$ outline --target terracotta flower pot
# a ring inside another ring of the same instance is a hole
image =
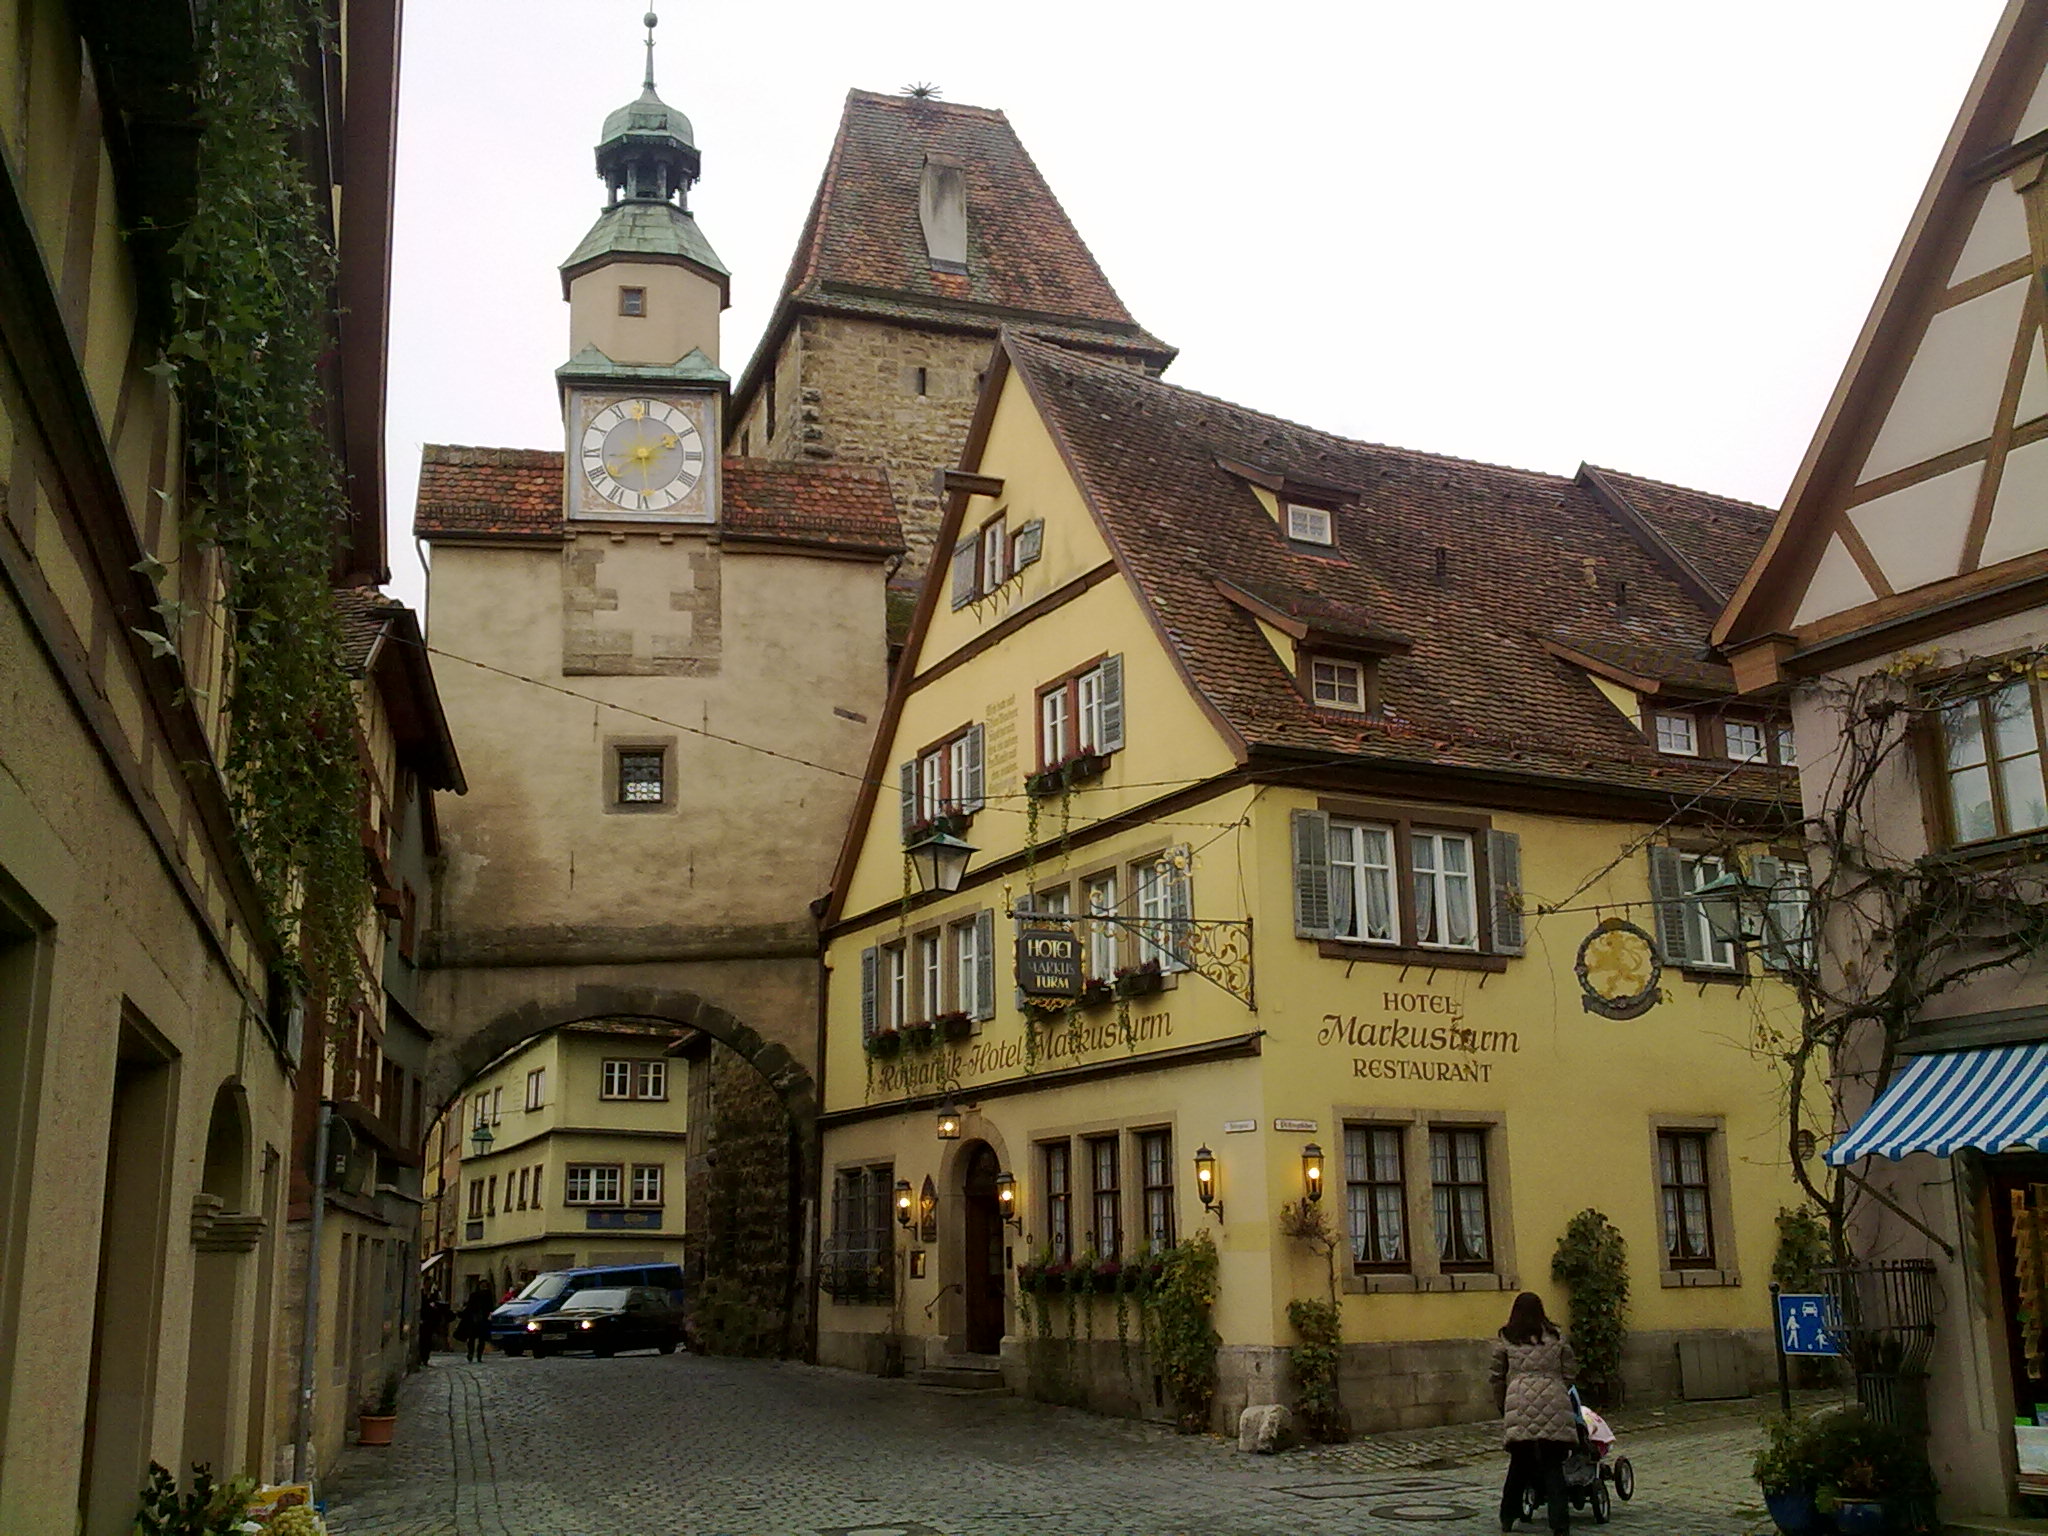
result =
[[[388,1446],[392,1443],[396,1421],[396,1416],[359,1414],[359,1444],[365,1446]]]

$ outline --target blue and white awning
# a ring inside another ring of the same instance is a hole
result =
[[[1913,1057],[1858,1122],[1825,1154],[1826,1163],[1838,1167],[1870,1154],[1897,1160],[1917,1151],[1947,1157],[1965,1146],[1995,1152],[2017,1145],[2048,1146],[2048,1041],[1941,1052]]]

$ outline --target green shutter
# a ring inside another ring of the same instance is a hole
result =
[[[1329,817],[1315,810],[1294,810],[1291,815],[1296,935],[1303,938],[1325,939],[1331,937],[1333,920],[1330,865],[1328,855]]]
[[[954,787],[955,798],[963,812],[973,814],[985,806],[984,754],[984,725],[977,723],[970,728],[966,737],[964,772],[965,783]]]
[[[861,1025],[863,1042],[875,1033],[877,1024],[879,955],[876,947],[868,947],[861,952]]]
[[[1657,939],[1666,965],[1696,965],[1703,959],[1694,942],[1696,925],[1689,920],[1684,867],[1680,853],[1670,847],[1651,847],[1648,851],[1651,894],[1655,905]]]
[[[917,781],[918,764],[913,760],[901,765],[899,771],[900,797],[900,824],[902,841],[908,845],[912,829],[918,818],[917,813],[918,786]]]
[[[965,606],[979,597],[979,538],[968,538],[956,545],[951,560],[951,607],[957,609]]]
[[[1124,723],[1123,662],[1120,654],[1105,659],[1098,668],[1100,712],[1100,739],[1095,749],[1104,753],[1120,750],[1124,745]]]
[[[975,1002],[976,1019],[987,1020],[994,1016],[995,1002],[994,911],[985,908],[976,915],[977,946],[979,957],[977,972],[977,996]]]
[[[1494,952],[1521,955],[1525,949],[1525,928],[1522,897],[1520,834],[1493,829],[1488,835],[1488,848]]]

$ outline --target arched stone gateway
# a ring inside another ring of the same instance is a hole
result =
[[[815,1193],[817,1090],[811,1075],[784,1046],[768,1040],[732,1014],[690,992],[647,985],[585,982],[563,987],[557,994],[534,999],[501,1013],[476,1030],[457,1037],[437,1037],[429,1056],[428,1087],[434,1102],[445,1106],[467,1081],[502,1054],[525,1041],[563,1025],[594,1019],[613,1019],[666,1023],[696,1029],[725,1045],[751,1064],[775,1091],[788,1114],[803,1162],[806,1197]]]
[[[788,1203],[784,1225],[756,1203],[745,1212],[753,1229],[749,1253],[735,1256],[731,1237],[701,1259],[692,1300],[708,1299],[729,1338],[744,1336],[753,1341],[726,1346],[735,1352],[812,1354],[814,1346],[807,1277],[818,1198],[817,1091],[813,1077],[788,1048],[690,990],[629,982],[564,981],[541,995],[487,1016],[476,1028],[435,1038],[425,1078],[434,1102],[448,1109],[469,1082],[507,1052],[554,1029],[594,1021],[658,1024],[698,1032],[731,1053],[727,1060],[745,1064],[768,1091],[758,1101],[778,1105],[788,1128],[786,1150],[775,1151],[782,1138],[764,1122],[757,1129],[770,1139],[767,1155],[778,1168],[786,1159]],[[751,1270],[739,1296],[718,1281],[732,1279],[735,1267]],[[705,1232],[696,1236],[701,1255]]]

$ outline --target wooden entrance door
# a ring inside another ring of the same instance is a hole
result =
[[[971,1353],[998,1354],[1004,1330],[1004,1276],[1003,1249],[1004,1225],[996,1194],[996,1179],[1000,1169],[995,1152],[984,1142],[971,1149],[964,1164],[962,1204],[966,1349]]]

